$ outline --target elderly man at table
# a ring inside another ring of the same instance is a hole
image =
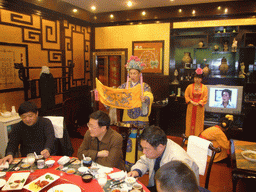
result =
[[[199,186],[198,185],[195,174],[186,164],[181,161],[178,161],[174,160],[174,161],[169,162],[159,168],[155,176],[156,183],[156,187],[158,192],[200,192],[210,192],[210,191],[206,189]]]
[[[84,154],[85,157],[91,157],[93,161],[101,165],[109,167],[115,167],[123,170],[125,169],[122,151],[122,147],[123,139],[121,135],[114,130],[110,128],[110,118],[108,114],[102,111],[96,111],[90,115],[89,120],[88,127],[88,131],[85,133],[83,141],[81,145],[78,150],[78,159],[82,159]]]
[[[49,157],[51,152],[54,148],[55,137],[53,125],[49,119],[38,117],[38,110],[36,104],[32,102],[26,101],[19,106],[18,112],[20,116],[22,121],[21,121],[14,126],[10,132],[9,139],[6,150],[6,156],[0,160],[0,164],[4,164],[7,160],[10,164],[11,163],[15,154],[17,153],[20,144],[20,152],[22,157],[25,157],[29,153],[35,153],[40,154],[47,158]]]
[[[199,182],[199,169],[196,163],[191,159],[183,148],[171,140],[167,138],[165,132],[159,127],[154,125],[145,128],[142,133],[140,137],[140,144],[143,150],[144,155],[137,161],[135,165],[132,166],[131,170],[128,174],[128,176],[136,177],[140,177],[149,171],[149,179],[148,188],[152,191],[156,191],[155,185],[154,176],[156,172],[160,167],[169,162],[174,160],[178,160],[183,162],[187,164],[191,168],[195,174],[198,182]]]

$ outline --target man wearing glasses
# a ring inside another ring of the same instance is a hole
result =
[[[109,127],[110,125],[110,120],[109,115],[102,111],[96,111],[90,115],[88,124],[87,125],[89,130],[85,133],[83,141],[81,145],[78,150],[78,154],[77,155],[79,159],[83,159],[83,155],[86,157],[91,157],[93,161],[107,167],[115,167],[123,170],[125,169],[122,151],[122,145],[123,139],[121,135]]]

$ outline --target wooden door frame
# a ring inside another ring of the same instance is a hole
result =
[[[127,61],[128,55],[128,49],[96,49],[94,53],[93,51],[93,81],[92,86],[93,84],[93,89],[96,88],[95,78],[97,77],[97,63],[96,63],[98,55],[99,56],[109,56],[116,55],[121,56],[121,84],[123,84],[125,82],[126,78],[126,74],[125,65]]]

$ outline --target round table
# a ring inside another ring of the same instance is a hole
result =
[[[51,166],[50,168],[38,169],[34,170],[34,172],[30,173],[30,174],[24,186],[31,182],[32,181],[47,173],[51,173],[55,175],[60,176],[60,178],[49,185],[40,191],[47,191],[53,187],[60,184],[73,184],[79,186],[82,192],[98,192],[103,191],[103,190],[98,183],[96,179],[93,179],[90,183],[86,183],[82,181],[82,179],[80,175],[76,175],[74,174],[70,175],[62,171],[56,169],[60,166],[57,162],[61,157],[62,156],[53,156],[48,159],[52,159],[56,161],[52,168]],[[10,178],[13,173],[18,173],[23,172],[21,171],[13,171],[9,172],[6,172],[5,180],[8,181],[9,177]],[[141,183],[143,186],[145,192],[149,192],[149,190]],[[113,172],[121,171],[119,169],[115,168],[113,168]],[[28,190],[23,188],[22,190],[16,190],[19,191],[30,191]],[[22,171],[24,172],[28,172],[29,171]]]

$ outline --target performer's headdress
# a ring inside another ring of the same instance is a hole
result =
[[[140,62],[140,59],[136,56],[134,56],[132,55],[129,60],[128,60],[126,65],[125,66],[129,72],[130,69],[135,69],[141,72],[145,65],[144,63]]]
[[[195,72],[194,77],[203,78],[203,71],[200,67],[196,69]]]

